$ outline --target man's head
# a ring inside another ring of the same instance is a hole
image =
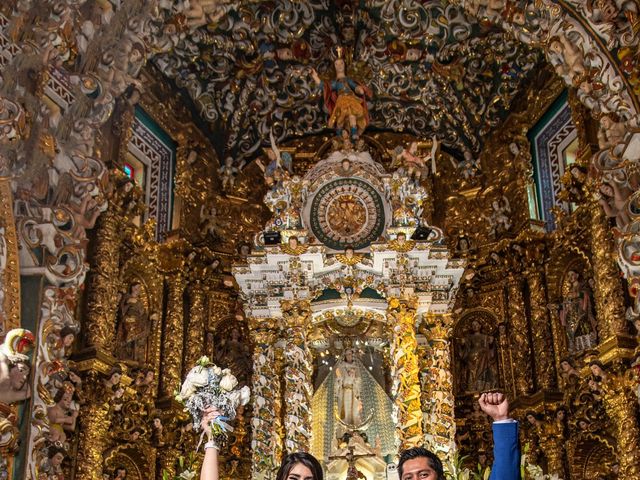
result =
[[[124,466],[120,466],[115,469],[114,474],[114,479],[118,480],[122,480],[126,479],[126,476],[127,472],[125,467]]]
[[[432,452],[422,447],[415,447],[406,450],[401,453],[398,465],[399,480],[445,480],[444,472],[441,460]]]
[[[25,361],[18,361],[14,363],[10,363],[9,368],[9,374],[10,386],[13,391],[20,391],[24,389],[26,385],[29,376],[30,368],[29,364]]]

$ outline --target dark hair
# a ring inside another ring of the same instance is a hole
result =
[[[120,465],[114,469],[114,474],[116,474],[120,471],[124,470],[125,473],[127,473],[127,470],[125,466],[124,465]]]
[[[410,460],[423,457],[428,459],[429,466],[437,473],[437,480],[445,480],[444,471],[442,463],[436,454],[422,447],[414,447],[401,452],[398,464],[398,472],[400,480],[402,480],[403,468],[404,463]]]
[[[64,456],[66,456],[66,452],[63,447],[55,445],[51,445],[48,449],[47,456],[48,459],[52,459],[56,454],[60,453]]]
[[[295,452],[284,457],[284,458],[276,476],[276,480],[285,480],[295,465],[302,464],[308,468],[311,472],[314,480],[323,480],[323,473],[321,465],[313,455],[305,452]]]
[[[71,334],[76,335],[76,333],[75,329],[69,326],[66,326],[62,328],[59,333],[60,338],[63,339],[67,336]]]

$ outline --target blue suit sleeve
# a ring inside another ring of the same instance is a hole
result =
[[[520,452],[518,438],[518,422],[493,424],[494,452],[494,461],[491,473],[490,480],[520,480]]]

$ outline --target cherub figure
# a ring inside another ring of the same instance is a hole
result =
[[[407,174],[413,179],[416,184],[419,183],[423,176],[427,174],[429,169],[426,162],[431,159],[431,172],[435,174],[436,168],[435,159],[439,144],[436,137],[433,137],[432,147],[430,153],[424,157],[417,156],[418,148],[418,142],[412,142],[408,149],[401,147],[397,147],[394,152],[396,156],[391,167],[398,166],[406,168]]]
[[[210,236],[215,239],[217,236],[218,225],[217,224],[217,209],[212,204],[209,208],[206,204],[202,204],[200,211],[200,233],[205,237]]]
[[[454,168],[459,168],[466,182],[476,177],[480,169],[479,166],[479,162],[474,158],[472,152],[467,149],[464,152],[464,160],[457,165],[452,161]]]
[[[627,200],[632,192],[627,186],[621,185],[617,181],[613,180],[611,182],[603,182],[595,196],[608,217],[615,218],[617,227],[623,230],[630,221],[626,206]]]
[[[222,189],[225,191],[232,190],[235,186],[236,175],[237,175],[240,169],[233,165],[233,157],[227,157],[224,162],[224,164],[218,169],[218,173],[221,175],[222,181]]]

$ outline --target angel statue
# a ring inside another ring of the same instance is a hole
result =
[[[316,70],[311,68],[311,75],[314,81],[318,86],[323,85],[324,101],[329,113],[328,128],[336,128],[337,135],[341,137],[344,129],[348,130],[353,140],[357,140],[369,124],[369,114],[366,101],[372,97],[372,90],[346,76],[346,66],[342,54],[342,49],[338,49],[338,57],[334,62],[336,76],[335,80],[322,82]]]
[[[413,179],[417,185],[424,175],[428,174],[429,168],[432,173],[436,173],[436,157],[439,145],[435,135],[432,140],[432,144],[430,153],[423,157],[417,155],[419,143],[414,141],[410,144],[409,148],[398,146],[394,151],[395,158],[392,164],[392,168],[397,167],[401,167],[406,169],[409,178]],[[430,160],[430,167],[426,162]]]
[[[265,167],[259,160],[257,163],[258,167],[263,171],[265,182],[269,187],[276,188],[288,175],[292,174],[292,155],[288,152],[281,152],[276,143],[272,130],[270,130],[270,136],[271,148],[267,152],[267,156],[269,159],[269,164]]]

